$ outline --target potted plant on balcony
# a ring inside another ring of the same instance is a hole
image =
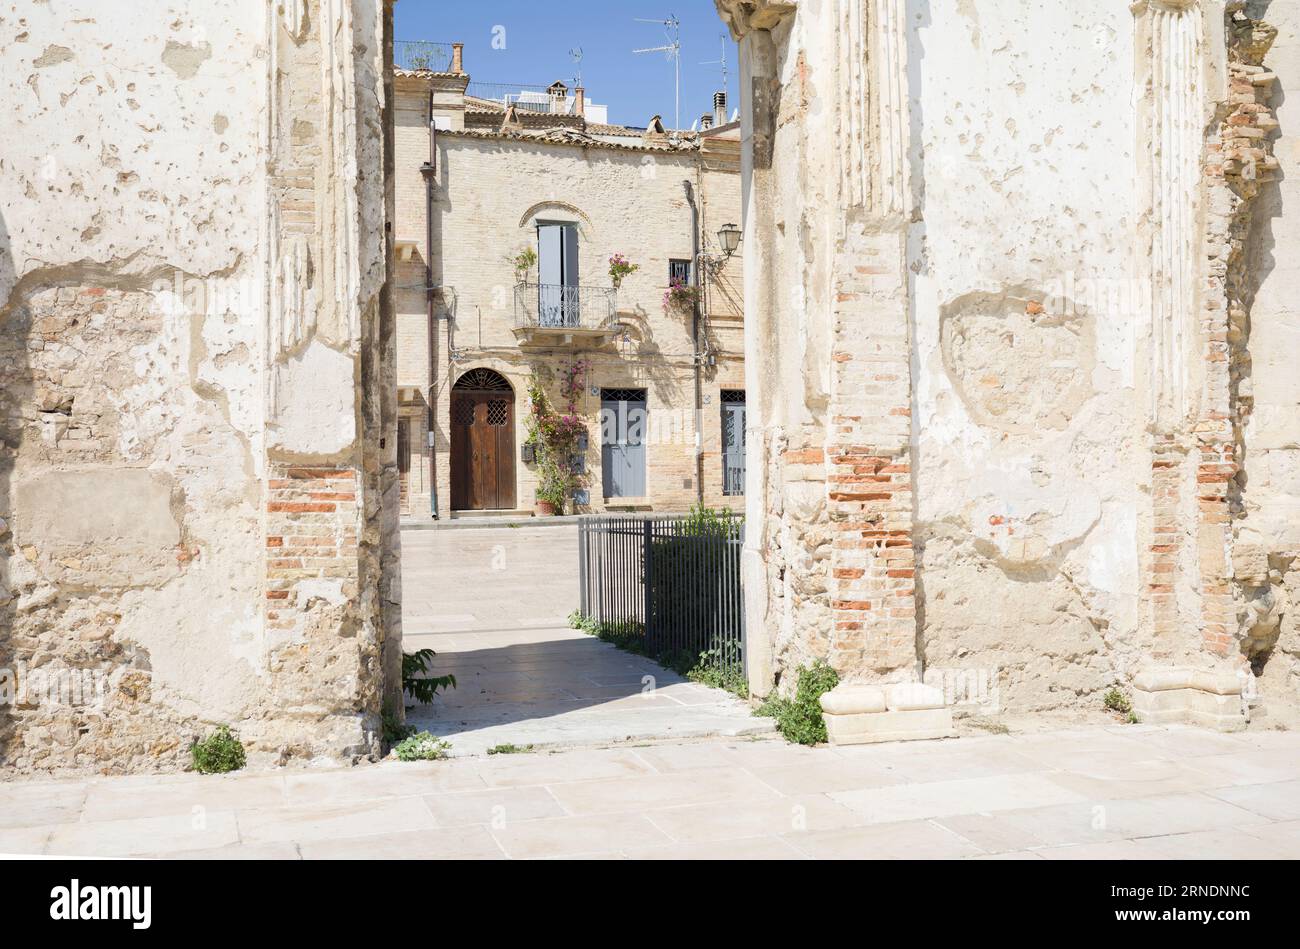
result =
[[[623,254],[615,254],[609,258],[609,273],[614,291],[620,289],[622,283],[625,278],[639,269],[639,264],[630,262]]]
[[[699,288],[687,283],[683,279],[674,277],[664,294],[663,301],[663,307],[666,312],[675,311],[685,313],[689,312],[699,300],[700,294]]]
[[[524,247],[517,254],[506,258],[515,271],[516,283],[525,282],[534,265],[536,265],[538,259],[536,251],[530,247]]]

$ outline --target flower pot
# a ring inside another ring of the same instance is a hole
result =
[[[551,502],[538,499],[535,502],[535,515],[543,517],[555,516],[556,512],[555,505]]]

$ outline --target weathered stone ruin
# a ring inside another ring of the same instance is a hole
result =
[[[5,144],[0,159],[0,686],[0,760],[6,768],[122,771],[178,767],[192,739],[223,721],[236,724],[255,761],[353,760],[377,752],[384,688],[400,685],[399,627],[394,447],[381,424],[395,414],[391,308],[387,301],[386,222],[392,218],[387,162],[389,13],[381,0],[241,0],[175,8],[164,19],[155,4],[19,3],[0,12]]]
[[[748,424],[746,592],[749,679],[756,694],[788,688],[796,668],[825,657],[848,683],[831,713],[889,718],[834,723],[846,735],[944,734],[947,712],[1047,716],[1096,710],[1112,686],[1130,694],[1139,718],[1232,727],[1300,721],[1300,318],[1297,312],[1300,176],[1284,89],[1300,86],[1300,12],[1280,2],[1231,0],[716,0],[742,50],[745,354]],[[401,708],[396,377],[394,373],[391,9],[387,0],[241,0],[180,8],[67,0],[0,8],[0,558],[0,761],[7,772],[176,769],[192,740],[222,722],[236,725],[256,764],[364,760],[381,751],[381,714]]]
[[[1249,717],[1286,721],[1298,712],[1300,631],[1292,604],[1300,584],[1300,388],[1296,388],[1295,219],[1294,148],[1278,149],[1278,87],[1300,81],[1296,12],[1282,4],[1170,0],[1027,4],[1005,0],[717,0],[718,10],[742,45],[748,390],[751,401],[747,573],[751,686],[759,693],[823,656],[853,683],[929,683],[960,710],[1020,713],[1097,709],[1110,686],[1131,690],[1139,718],[1241,728]]]

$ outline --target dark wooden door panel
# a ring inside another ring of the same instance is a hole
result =
[[[494,510],[513,509],[515,505],[514,427],[514,409],[512,393],[499,391],[484,392],[454,391],[452,398],[452,510]]]

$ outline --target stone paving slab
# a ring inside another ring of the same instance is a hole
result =
[[[212,859],[686,858],[788,859],[893,858],[976,859],[1300,859],[1300,782],[1285,764],[1300,759],[1300,731],[1230,736],[1236,767],[1213,767],[1223,755],[1223,736],[1186,726],[1134,727],[1130,732],[1103,727],[850,748],[803,748],[772,739],[718,739],[371,765],[351,769],[243,773],[223,776],[171,775],[0,783],[0,853]],[[1262,746],[1279,762],[1275,769],[1254,757]],[[1081,749],[1077,768],[1069,763],[1071,748]]]

